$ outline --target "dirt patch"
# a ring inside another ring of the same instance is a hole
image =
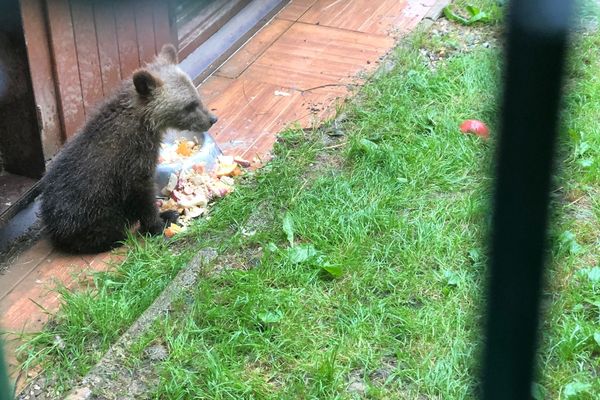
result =
[[[258,266],[262,257],[263,251],[262,247],[254,247],[252,248],[240,249],[232,253],[225,254],[219,257],[213,267],[208,273],[208,275],[217,275],[229,270],[239,270],[246,271]]]
[[[369,386],[381,387],[389,383],[393,380],[393,373],[398,367],[398,363],[395,357],[388,356],[383,358],[379,367],[372,372],[368,374],[362,369],[356,369],[350,372],[348,379],[348,383],[346,388],[349,393],[355,394],[361,397],[368,395],[368,390]]]
[[[496,48],[502,45],[502,31],[498,28],[483,24],[466,26],[450,21],[444,18],[439,18],[432,26],[428,36],[428,40],[425,47],[420,48],[419,52],[426,58],[428,66],[432,69],[436,69],[439,63],[450,58],[454,55],[468,53],[478,48]]]

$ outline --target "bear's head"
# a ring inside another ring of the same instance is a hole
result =
[[[169,128],[202,132],[207,130],[217,121],[217,117],[207,110],[200,99],[197,91],[188,75],[178,67],[177,51],[173,45],[165,45],[154,61],[143,68],[136,70],[133,75],[133,82],[138,99],[144,109],[145,118],[157,129],[162,130]]]

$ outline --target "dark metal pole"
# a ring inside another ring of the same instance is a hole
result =
[[[9,400],[11,397],[11,389],[8,382],[8,377],[4,359],[3,345],[0,340],[0,400]]]
[[[498,150],[487,311],[486,337],[482,381],[482,398],[486,400],[510,400],[531,399],[531,389],[536,353],[540,295],[542,284],[551,173],[553,167],[562,79],[566,53],[571,5],[570,0],[513,0],[510,4],[508,19],[507,60],[501,126],[502,130]]]

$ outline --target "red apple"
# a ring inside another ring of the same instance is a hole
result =
[[[461,132],[466,133],[471,133],[486,139],[489,137],[489,128],[482,122],[478,120],[466,120],[461,123],[460,128]]]

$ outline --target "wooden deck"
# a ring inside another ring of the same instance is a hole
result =
[[[412,30],[438,0],[293,0],[281,12],[198,88],[205,102],[219,117],[219,122],[210,130],[224,152],[262,161],[268,160],[277,133],[293,123],[308,128],[334,115],[337,103],[344,100],[356,85],[363,83],[365,77],[376,69],[381,58],[390,50],[401,35]],[[58,294],[51,290],[57,281],[69,287],[85,284],[88,273],[108,268],[107,260],[112,259],[116,262],[124,255],[69,256],[56,251],[43,239],[20,256],[0,279],[0,326],[8,332],[34,332],[39,330],[48,319],[48,313],[56,312],[61,304]],[[14,353],[16,342],[10,340],[6,345],[11,370],[14,374],[17,369]]]

